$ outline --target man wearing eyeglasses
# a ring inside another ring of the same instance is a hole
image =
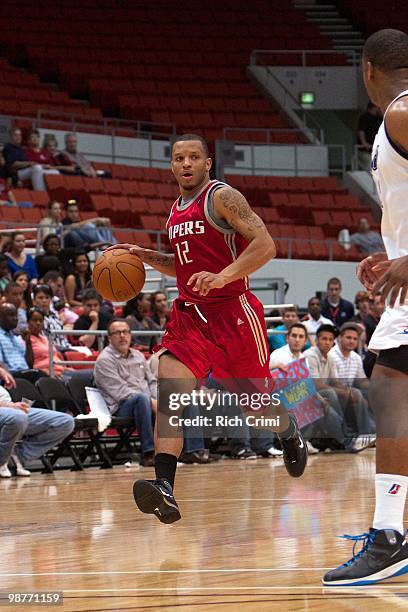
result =
[[[132,418],[139,433],[142,450],[141,466],[154,466],[154,449],[152,419],[152,407],[155,408],[157,395],[157,382],[141,352],[131,348],[131,330],[126,320],[115,318],[110,321],[107,328],[109,344],[99,355],[95,364],[94,379],[106,402],[111,413],[117,417]]]

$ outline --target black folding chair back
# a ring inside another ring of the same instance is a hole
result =
[[[9,390],[11,397],[13,402],[21,402],[23,397],[35,402],[35,406],[39,407],[44,404],[42,397],[34,384],[26,379],[15,377],[16,387]]]
[[[57,410],[63,412],[70,412],[75,416],[79,414],[80,412],[79,408],[67,389],[64,383],[60,380],[55,378],[48,377],[46,378],[42,378],[37,381],[36,386],[40,393],[43,400],[48,408]]]
[[[98,432],[98,422],[96,418],[88,419],[83,419],[75,418],[75,428],[71,436],[65,439],[50,458],[51,469],[64,452],[68,452],[75,464],[75,469],[83,469],[86,460],[96,455],[99,459],[98,465],[105,467],[112,467],[112,463],[107,454],[99,439],[100,435]],[[77,404],[62,381],[54,378],[44,378],[37,381],[36,385],[47,407],[52,409],[55,402],[56,409],[65,412],[69,411],[76,416],[81,412]],[[86,432],[86,438],[76,437],[77,432]]]

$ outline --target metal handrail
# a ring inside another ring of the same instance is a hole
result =
[[[84,116],[79,113],[72,112],[67,112],[49,109],[43,109],[39,108],[35,120],[39,124],[35,127],[40,127],[41,121],[48,121],[53,120],[43,116],[46,115],[60,117],[67,117],[68,121],[57,121],[61,123],[66,123],[70,125],[69,131],[85,131],[80,127],[92,127],[93,130],[98,128],[98,124],[108,135],[114,134],[115,130],[120,129],[133,128],[137,134],[142,135],[159,137],[166,136],[166,137],[176,135],[176,125],[173,123],[144,121],[142,120],[130,120],[118,118],[111,118],[101,117],[100,119],[95,117],[95,121],[90,117]],[[141,129],[145,126],[147,128],[156,126],[164,129],[157,131],[149,129]]]
[[[266,144],[280,145],[289,146],[296,146],[292,143],[279,143],[271,142],[269,138],[269,134],[280,133],[298,133],[304,135],[304,129],[300,128],[269,128],[227,127],[223,127],[223,136],[224,140],[228,140],[228,131],[242,132],[255,133],[261,132],[262,133],[267,133],[268,138],[267,139]],[[320,137],[320,129],[316,128],[307,128],[309,132],[319,133],[319,139]],[[255,143],[258,144],[263,144],[261,143]]]
[[[359,54],[354,49],[346,50],[307,50],[303,49],[295,50],[287,50],[285,49],[273,50],[256,49],[251,52],[250,59],[250,65],[257,65],[257,54],[268,54],[295,55],[300,54],[302,58],[302,67],[307,67],[306,58],[307,55],[346,55],[352,62],[352,66],[358,66],[360,62]]]
[[[305,147],[323,147],[327,149],[328,155],[328,169],[333,173],[337,173],[344,177],[346,170],[346,147],[342,144],[325,144],[313,145],[312,143],[306,144],[278,143],[271,143],[267,140],[264,142],[255,142],[253,140],[235,139],[229,141],[234,145],[239,145],[246,146],[251,148],[251,166],[240,166],[238,162],[234,162],[233,168],[243,171],[242,174],[249,174],[253,175],[262,173],[267,174],[275,169],[270,165],[262,167],[255,166],[254,157],[254,152],[257,147],[267,145],[273,147],[289,147],[293,148],[295,152],[294,161],[294,167],[286,168],[281,167],[275,171],[281,174],[286,171],[294,173],[298,177],[298,151]],[[246,133],[251,133],[255,131],[259,133],[268,132],[267,128],[229,128],[223,128],[227,136],[228,130],[241,132],[242,134]],[[330,152],[340,151],[340,166],[338,167],[330,163]],[[308,174],[312,176],[316,176],[316,170],[308,170],[301,168],[302,176]],[[224,170],[229,167],[228,164],[224,164]]]
[[[328,260],[332,262],[334,253],[334,246],[340,243],[335,239],[323,239],[325,240],[303,238],[275,236],[271,236],[276,242],[285,244],[288,248],[288,254],[285,259],[292,259],[293,242],[302,243],[312,246],[315,245],[327,245],[329,253]],[[0,229],[0,233],[12,233],[17,229],[23,232],[37,232],[35,253],[36,255],[41,253],[39,238],[39,230],[46,226],[33,225],[29,227],[22,222],[10,222],[0,219],[0,227],[5,224],[7,229]],[[157,246],[159,251],[162,243],[162,237],[167,236],[166,232],[162,230],[148,230],[148,233],[156,236]],[[122,231],[132,231],[138,233],[146,233],[146,230],[142,228],[128,228],[109,226],[113,233],[119,233]],[[156,278],[154,277],[146,280],[153,282]],[[279,305],[274,308],[281,308],[288,305]]]
[[[267,70],[267,75],[273,78],[273,79],[283,91],[286,97],[290,99],[294,107],[299,112],[305,127],[303,132],[307,137],[307,131],[317,131],[319,135],[318,140],[322,145],[324,142],[324,131],[322,127],[311,113],[308,112],[299,102],[289,89],[278,78],[267,64],[262,63],[261,65]],[[264,50],[256,49],[251,52],[250,57],[250,65],[253,66],[260,65],[256,62],[259,62],[258,54],[262,53],[269,54],[275,52],[271,50]],[[306,121],[310,121],[315,127],[309,128]],[[277,51],[277,53],[284,53],[283,49],[282,51]],[[293,53],[298,53],[298,51],[293,51]]]

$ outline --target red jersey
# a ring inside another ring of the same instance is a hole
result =
[[[228,185],[216,180],[209,182],[193,200],[183,205],[181,195],[173,204],[167,223],[167,228],[170,242],[175,258],[175,264],[177,279],[177,285],[180,299],[194,303],[205,303],[221,301],[244,293],[248,288],[248,277],[231,282],[220,289],[212,289],[207,296],[202,296],[192,290],[193,285],[186,285],[192,274],[204,271],[219,273],[236,259],[246,247],[248,243],[245,239],[225,222],[214,217],[212,197],[215,191]]]

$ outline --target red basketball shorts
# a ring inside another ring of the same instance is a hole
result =
[[[248,290],[241,295],[218,303],[194,304],[178,299],[174,301],[172,312],[163,337],[162,345],[192,371],[197,378],[202,379],[207,377],[211,371],[213,378],[258,379],[270,378],[269,363],[269,351],[262,303]]]

